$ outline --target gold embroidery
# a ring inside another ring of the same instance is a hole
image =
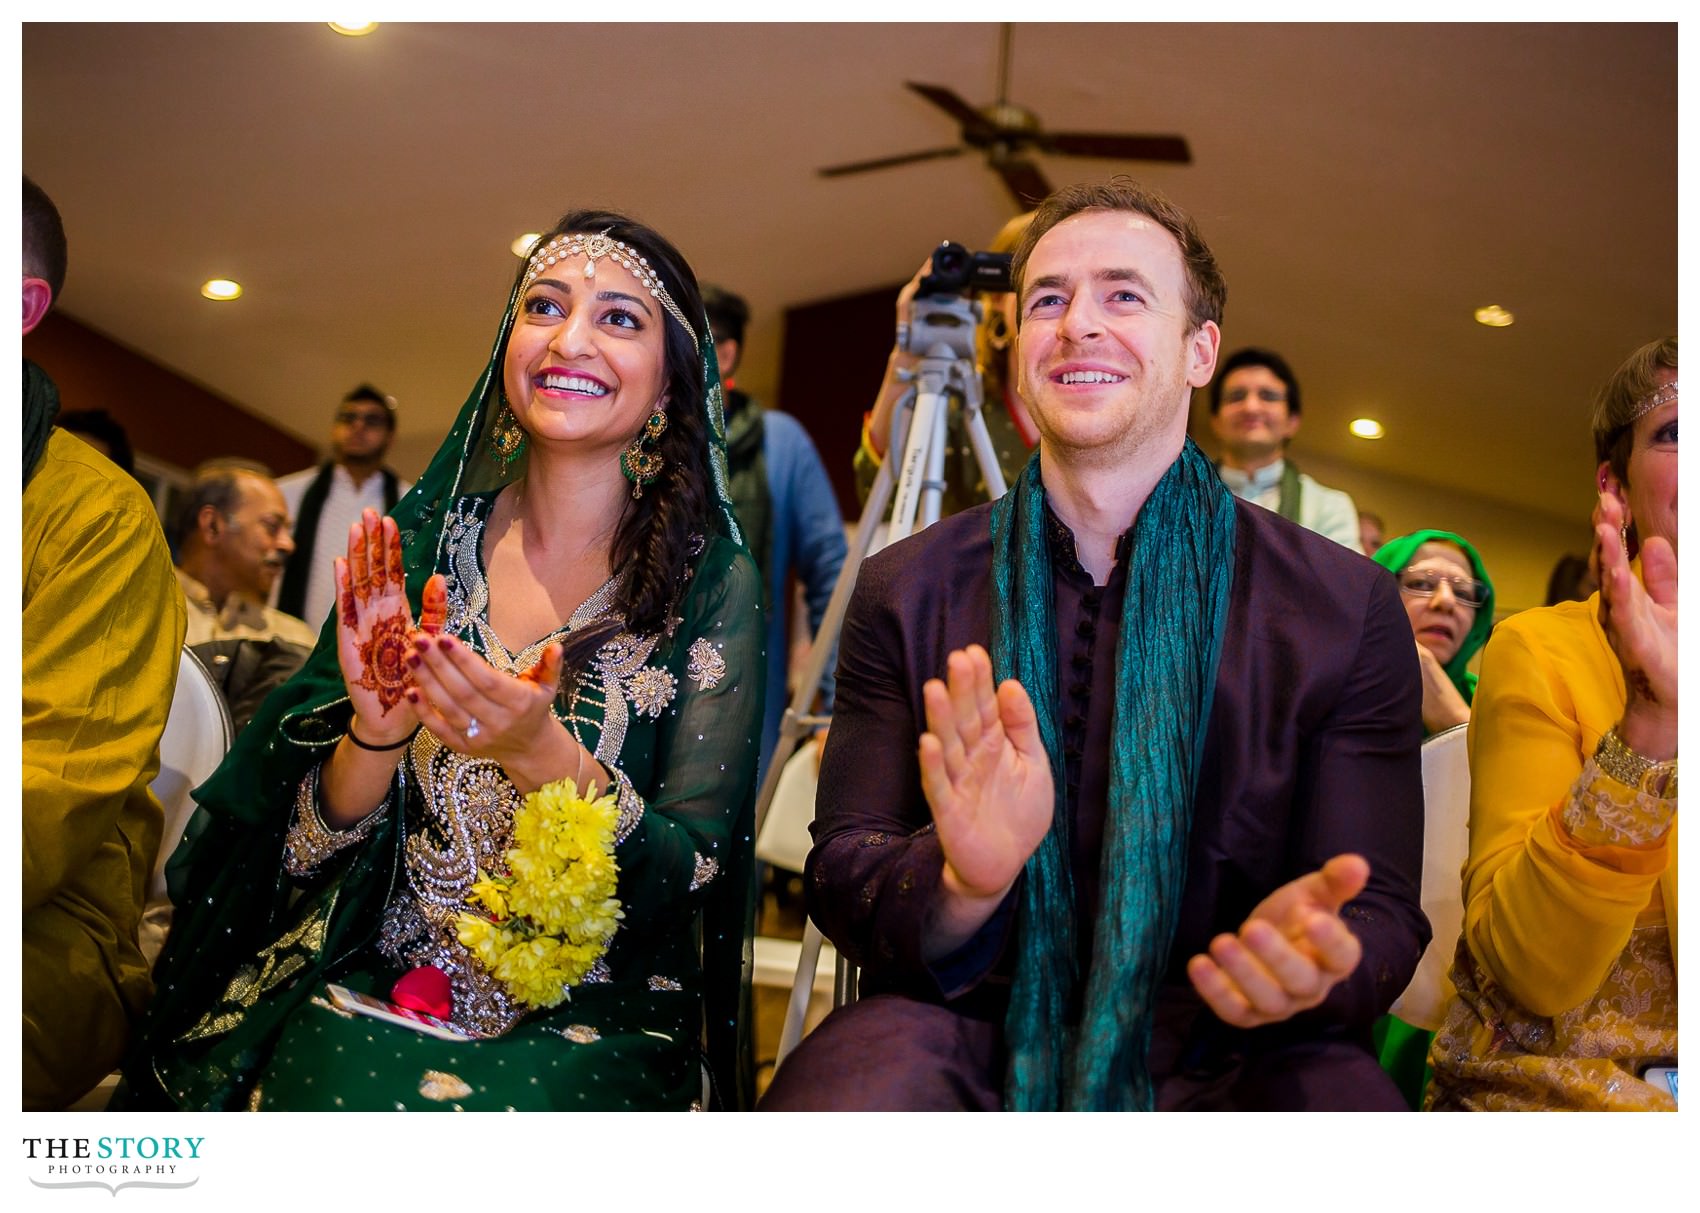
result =
[[[451,1073],[434,1070],[425,1070],[422,1075],[419,1090],[422,1097],[438,1102],[447,1102],[458,1099],[464,1098],[472,1093],[472,1088],[460,1077]]]
[[[178,1038],[179,1042],[187,1042],[222,1034],[239,1024],[261,995],[281,985],[306,965],[309,957],[318,954],[324,946],[326,925],[322,917],[315,913],[262,950],[256,958],[258,968],[252,963],[243,966],[230,981],[223,996],[194,1026]]]
[[[1435,1073],[1427,1106],[1436,1110],[1675,1110],[1670,1093],[1640,1080],[1641,1072],[1650,1065],[1674,1065],[1677,1051],[1677,990],[1667,926],[1657,924],[1636,928],[1596,995],[1586,1003],[1552,1019],[1532,1015],[1518,1005],[1476,963],[1461,939],[1451,975],[1458,991],[1430,1051]]]
[[[699,637],[689,646],[688,654],[687,675],[698,683],[701,690],[712,690],[725,676],[727,669],[725,658],[706,637]]]
[[[715,877],[719,870],[718,860],[713,857],[706,857],[700,854],[693,854],[694,861],[692,878],[688,889],[693,892],[704,886]]]
[[[317,802],[320,766],[315,766],[301,781],[297,789],[294,816],[285,838],[284,867],[289,876],[308,877],[325,861],[340,851],[368,837],[389,809],[389,799],[349,829],[335,831],[324,823]]]
[[[1596,759],[1589,758],[1572,787],[1571,793],[1562,815],[1563,826],[1576,840],[1586,845],[1642,846],[1656,842],[1666,834],[1675,818],[1677,803],[1674,798],[1661,799],[1636,787],[1626,786],[1603,771]]]

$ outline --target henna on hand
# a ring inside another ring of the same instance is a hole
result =
[[[516,675],[519,679],[540,686],[545,686],[549,678],[548,668],[552,663],[552,658],[556,650],[556,645],[547,646],[534,665]],[[558,670],[555,677],[558,684],[559,676]]]
[[[385,545],[387,558],[387,576],[390,585],[399,589],[405,585],[402,549],[397,524],[386,516],[383,525],[383,540]]]
[[[424,585],[421,597],[421,613],[418,626],[420,630],[430,635],[437,635],[441,633],[446,620],[447,604],[445,578],[440,574],[434,574]]]
[[[1637,669],[1625,671],[1626,682],[1634,696],[1650,705],[1660,705],[1661,701],[1651,685],[1650,681],[1644,671]]]
[[[369,601],[371,596],[371,572],[367,544],[363,541],[350,547],[350,578],[354,595],[358,602],[363,605]]]
[[[350,587],[350,580],[346,567],[339,570],[338,584],[340,607],[340,621],[351,630],[357,627],[356,598]]]
[[[358,686],[376,693],[381,709],[385,714],[402,700],[409,684],[409,678],[402,658],[409,645],[409,632],[404,613],[395,613],[374,621],[370,633],[360,646],[359,654],[362,665]]]

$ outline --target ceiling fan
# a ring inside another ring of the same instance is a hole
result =
[[[906,82],[906,86],[952,116],[960,125],[961,142],[956,145],[833,166],[817,170],[822,177],[834,177],[929,160],[958,156],[971,148],[983,151],[990,167],[997,172],[1021,209],[1033,207],[1052,191],[1049,184],[1032,158],[1031,152],[1112,159],[1132,159],[1184,164],[1192,162],[1187,142],[1179,135],[1158,135],[1043,131],[1035,113],[1007,100],[1011,34],[1011,23],[1001,23],[998,101],[979,110],[969,105],[952,90],[940,85]]]

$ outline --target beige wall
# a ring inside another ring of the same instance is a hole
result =
[[[1370,510],[1384,518],[1388,538],[1425,528],[1451,530],[1476,545],[1495,587],[1498,616],[1544,603],[1547,580],[1557,559],[1567,551],[1586,556],[1591,539],[1586,514],[1591,505],[1588,483],[1578,485],[1579,513],[1575,523],[1482,498],[1463,495],[1306,453],[1299,446],[1294,453],[1298,466],[1321,482],[1350,493],[1360,508]]]

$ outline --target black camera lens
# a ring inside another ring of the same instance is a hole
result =
[[[965,281],[970,254],[968,248],[953,242],[947,241],[942,243],[932,255],[932,271],[935,276],[946,281]]]

